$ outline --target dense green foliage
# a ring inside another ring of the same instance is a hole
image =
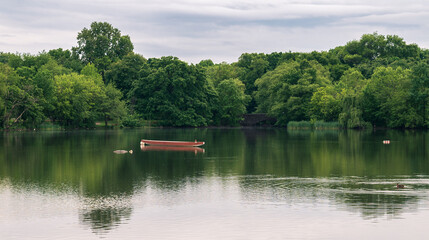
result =
[[[112,63],[132,52],[134,47],[129,36],[122,36],[119,30],[108,23],[104,22],[93,22],[90,29],[85,28],[80,32],[78,34],[77,38],[78,42],[78,46],[73,48],[73,51],[79,56],[81,61],[85,64],[92,63],[98,68],[103,76],[105,71],[110,65]]]
[[[129,36],[125,35],[108,23],[94,22],[89,29],[85,28],[77,35],[77,45],[70,50],[56,49],[36,55],[0,53],[0,123],[2,128],[36,128],[46,121],[51,121],[64,127],[79,128],[94,127],[97,120],[118,125],[138,126],[145,120],[168,126],[194,126],[239,125],[244,113],[264,113],[277,119],[277,126],[287,126],[290,121],[320,123],[337,122],[342,128],[363,128],[372,126],[395,128],[428,128],[429,121],[429,51],[420,48],[415,44],[407,44],[398,36],[384,36],[376,33],[363,35],[360,40],[354,40],[328,51],[307,53],[275,52],[270,54],[243,53],[235,63],[214,63],[210,60],[204,60],[195,65],[184,62],[175,57],[147,58],[133,52],[133,45]]]
[[[174,126],[207,126],[212,116],[211,112],[210,97],[214,95],[214,91],[207,82],[203,71],[199,67],[192,65],[191,66],[173,57],[164,57],[160,59],[149,59],[144,71],[134,85],[133,91],[129,94],[135,105],[135,110],[151,119],[161,120],[163,125]]]

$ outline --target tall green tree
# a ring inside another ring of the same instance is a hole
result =
[[[411,83],[410,100],[415,109],[418,116],[418,120],[417,127],[429,127],[429,64],[425,62],[421,62],[417,64],[412,68],[411,77]]]
[[[122,93],[124,97],[127,97],[128,93],[133,87],[133,82],[139,79],[142,73],[147,67],[146,62],[148,61],[144,57],[138,54],[133,53],[129,53],[129,54],[123,57],[123,59],[116,62],[111,65],[105,74],[106,83],[110,83],[115,85]]]
[[[105,126],[107,126],[109,120],[113,120],[115,125],[120,126],[123,119],[127,113],[125,103],[122,99],[122,95],[121,91],[115,88],[113,84],[103,85],[102,83],[101,76],[96,68],[93,64],[89,64],[82,69],[81,74],[90,78],[93,80],[95,85],[99,86],[101,89],[99,94],[95,100],[96,103],[92,111],[98,119],[104,119],[105,123]]]
[[[106,70],[111,63],[123,58],[123,57],[132,52],[134,47],[128,35],[121,35],[121,31],[106,22],[93,22],[89,29],[85,28],[77,35],[78,46],[73,48],[73,51],[77,53],[84,65],[91,63],[100,71],[103,77]]]
[[[337,89],[333,85],[329,85],[324,87],[319,87],[313,94],[310,101],[311,109],[311,118],[315,120],[334,121],[338,121],[338,116],[341,110],[341,100],[338,95]]]
[[[239,124],[243,117],[242,117],[246,112],[246,106],[249,102],[251,98],[245,94],[245,87],[243,83],[239,79],[235,78],[236,79],[227,79],[222,81],[216,86],[216,90],[218,94],[218,111],[221,125],[235,126]]]
[[[302,60],[301,62],[291,61],[280,64],[275,70],[268,72],[263,76],[255,81],[255,85],[259,88],[254,97],[258,104],[257,112],[267,113],[278,120],[277,125],[286,126],[289,121],[293,121],[310,120],[311,114],[311,107],[310,102],[314,92],[320,87],[326,86],[331,83],[329,72],[321,65],[315,61]]]
[[[127,115],[127,110],[126,106],[125,101],[121,100],[122,99],[122,95],[121,91],[116,88],[111,83],[104,87],[105,93],[102,97],[101,103],[98,107],[101,115],[105,121],[105,125],[107,127],[109,119],[113,121],[115,125],[120,126],[124,117]]]
[[[189,65],[179,59],[172,57],[164,57],[160,59],[148,59],[150,70],[136,82],[131,95],[135,104],[135,109],[147,119],[162,121],[163,124],[171,126],[203,126],[208,125],[212,117],[212,113],[209,99],[216,94],[207,81],[203,70],[193,65]]]
[[[364,121],[362,113],[363,113],[361,104],[363,96],[363,90],[368,82],[361,73],[356,69],[352,68],[347,70],[336,85],[337,92],[339,93],[340,99],[342,105],[342,109],[338,119],[341,126],[348,128],[364,128],[368,126],[368,122]]]
[[[41,96],[40,103],[43,108],[44,115],[50,118],[54,109],[54,105],[53,105],[55,93],[55,76],[66,74],[69,74],[73,71],[58,64],[55,60],[51,59],[45,65],[41,66],[35,74],[33,78],[34,80],[34,84],[39,88],[41,92]]]
[[[237,63],[237,66],[243,69],[241,72],[240,80],[244,83],[246,87],[245,94],[251,96],[252,98],[247,108],[247,112],[251,113],[255,111],[257,105],[256,101],[253,97],[254,93],[257,89],[255,85],[255,81],[259,78],[263,76],[268,70],[270,64],[266,58],[265,54],[255,54],[243,53],[240,57]]]
[[[385,126],[393,128],[406,127],[416,127],[421,120],[418,115],[414,107],[409,100],[409,96],[411,85],[410,70],[400,68],[394,69],[390,67],[378,67],[375,71],[364,90],[363,103],[364,115],[364,119],[378,126]]]
[[[105,99],[104,85],[96,69],[91,64],[82,69],[82,74],[72,73],[55,77],[55,88],[54,105],[53,118],[65,127],[71,128],[94,127],[95,125],[95,121],[100,117],[100,113],[99,109]]]
[[[40,99],[40,90],[34,84],[32,78],[28,77],[22,77],[17,74],[15,70],[14,70],[6,64],[0,64],[0,99],[1,123],[3,128],[24,127],[34,127],[41,123],[45,118],[42,111],[43,110],[39,103]]]

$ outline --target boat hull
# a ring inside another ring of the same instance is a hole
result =
[[[196,147],[201,146],[205,144],[205,142],[200,142],[194,141],[196,142],[177,141],[168,141],[154,140],[150,140],[142,139],[140,144],[143,145],[165,146],[173,146],[192,147]]]
[[[191,152],[195,152],[195,154],[199,153],[203,153],[206,151],[202,148],[198,147],[177,146],[171,146],[153,145],[146,145],[142,144],[141,146],[141,150],[144,151],[172,151]]]

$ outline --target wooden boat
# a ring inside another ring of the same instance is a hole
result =
[[[165,146],[171,146],[192,147],[196,147],[201,146],[205,144],[205,142],[197,142],[197,140],[193,141],[195,142],[179,141],[172,141],[154,140],[150,140],[142,139],[140,144],[142,145],[146,145]]]
[[[144,151],[175,151],[194,152],[195,154],[199,153],[203,153],[206,151],[202,148],[198,147],[177,146],[171,146],[153,145],[149,145],[141,144],[141,150]]]

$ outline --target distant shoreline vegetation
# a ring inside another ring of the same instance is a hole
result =
[[[408,44],[400,37],[393,35],[365,34],[359,39],[326,51],[306,53],[293,52],[253,53],[243,53],[235,63],[214,63],[208,59],[196,64],[189,64],[172,56],[147,59],[136,53],[130,37],[106,22],[95,22],[77,34],[77,45],[68,50],[56,49],[41,52],[37,55],[0,52],[0,128],[5,130],[16,129],[45,129],[51,126],[62,129],[89,129],[103,126],[116,127],[164,126],[173,127],[239,126],[245,113],[263,113],[275,121],[274,126],[295,129],[307,128],[316,129],[361,129],[375,126],[383,128],[414,128],[427,129],[429,125],[429,50],[420,48],[417,44]]]
[[[287,129],[296,130],[327,130],[342,129],[341,125],[337,122],[333,122],[315,121],[289,121],[287,125]]]

